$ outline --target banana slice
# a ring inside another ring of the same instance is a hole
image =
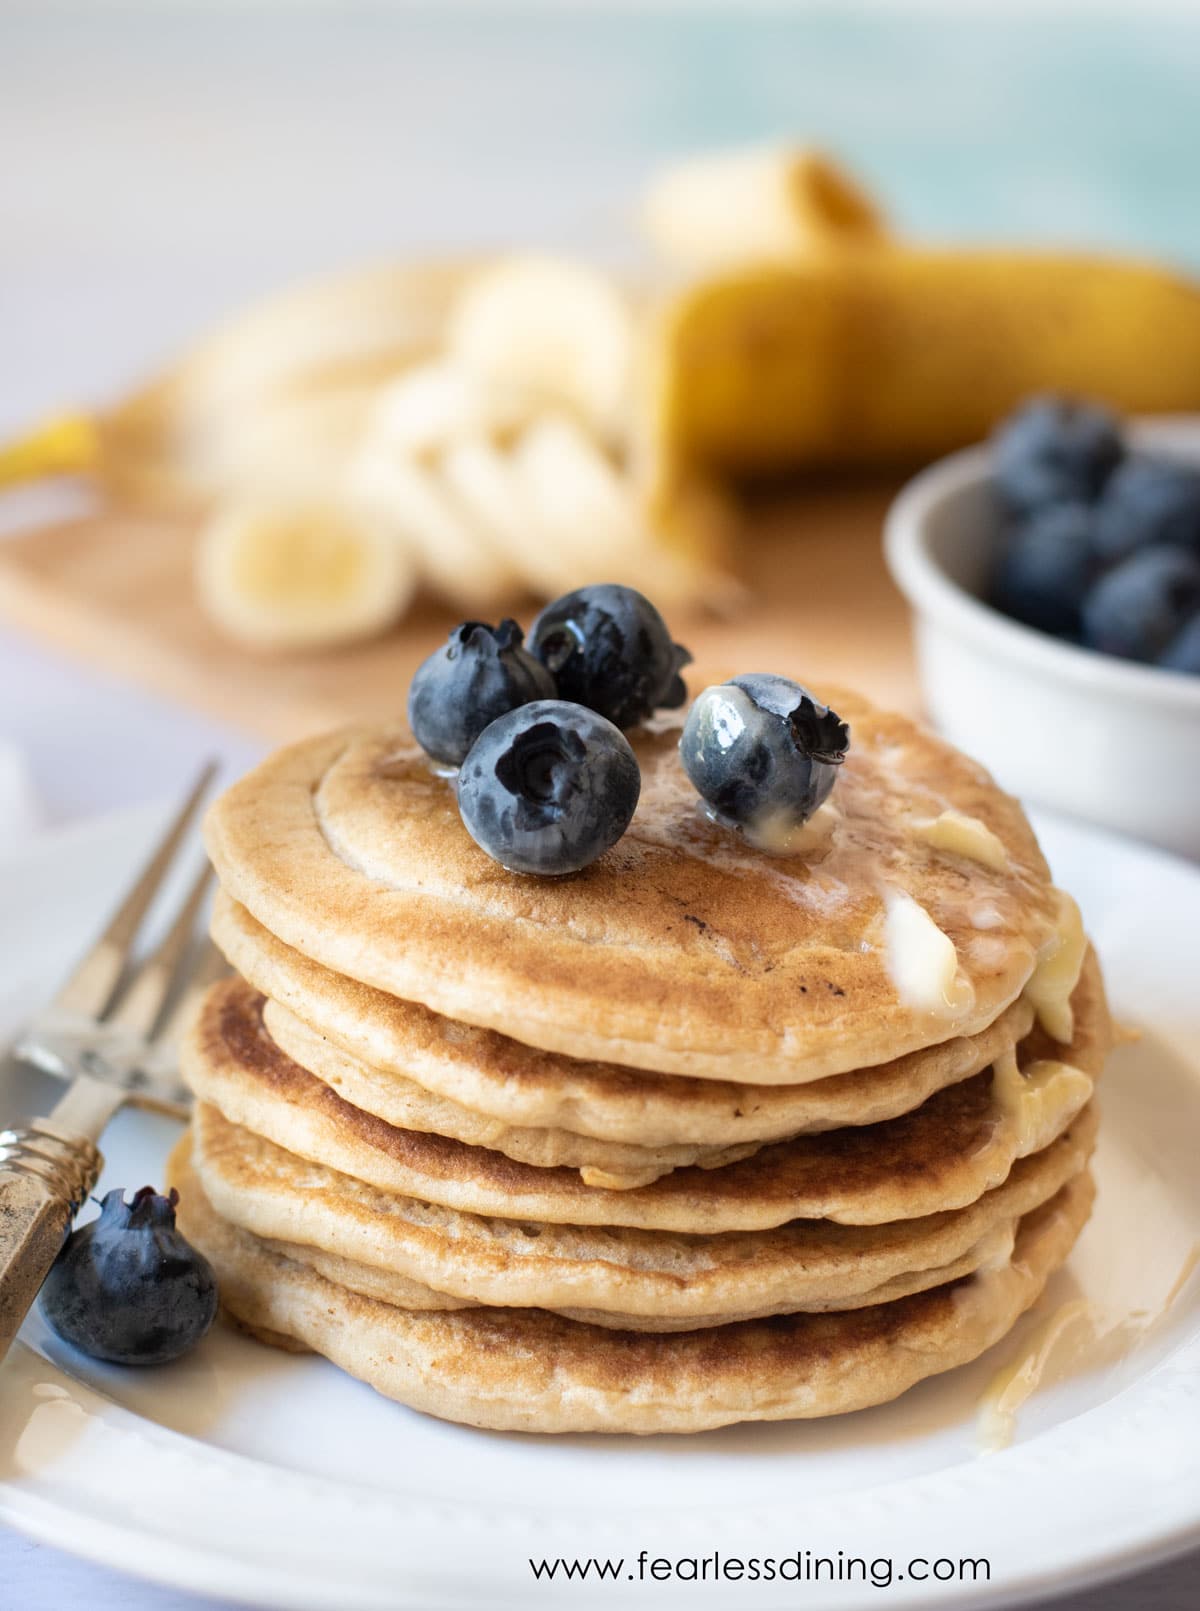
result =
[[[468,611],[484,613],[510,598],[519,590],[519,577],[488,529],[457,505],[437,470],[374,439],[365,445],[347,477],[351,502],[414,554],[424,579],[449,602]]]
[[[634,350],[634,320],[631,305],[613,281],[592,268],[547,257],[522,256],[506,259],[477,275],[462,293],[448,321],[447,348],[454,357],[490,380],[533,391],[543,403],[572,411],[606,439],[619,439],[624,429]]]
[[[505,440],[536,416],[536,402],[529,392],[504,381],[479,374],[462,363],[447,359],[417,366],[379,392],[369,426],[373,437],[398,451],[421,457],[464,438],[489,437]]]
[[[180,357],[170,368],[91,422],[96,443],[81,465],[117,500],[150,507],[206,509],[235,492],[303,481],[312,489],[318,464],[342,459],[345,436],[385,384],[413,364],[427,360],[439,350],[448,312],[477,266],[433,263],[353,271],[287,289],[227,320]]]
[[[438,350],[448,312],[475,270],[465,264],[426,263],[346,271],[289,286],[235,314],[206,335],[162,375],[122,402],[106,422],[142,437],[209,429],[213,423],[272,401],[293,388],[310,389],[383,379]]]
[[[874,202],[845,171],[818,151],[792,147],[768,147],[717,153],[667,167],[646,189],[641,210],[642,230],[653,247],[668,258],[693,266],[743,259],[786,257],[843,246],[879,244],[887,238],[886,225]]]
[[[189,438],[181,438],[172,466],[180,485],[190,485],[197,503],[206,495],[210,501],[270,500],[285,503],[322,503],[336,500],[340,482],[363,435],[378,388],[358,385],[294,393],[280,397]]]
[[[202,530],[196,560],[199,596],[210,617],[229,635],[254,648],[270,650],[307,649],[346,643],[379,634],[401,616],[415,591],[417,575],[413,558],[397,540],[370,521],[356,518],[344,508],[308,502],[238,501],[219,508]]]
[[[641,589],[670,604],[696,598],[699,580],[696,568],[656,545],[653,534],[647,530],[635,488],[577,423],[566,416],[547,416],[523,433],[512,453],[517,485],[558,565],[573,578],[571,587],[602,581],[618,581]]]
[[[534,592],[553,597],[569,590],[577,584],[577,575],[543,527],[537,513],[520,482],[510,453],[485,437],[465,438],[445,450],[439,461],[444,483],[461,510],[488,534],[495,548],[504,554],[523,583]]]

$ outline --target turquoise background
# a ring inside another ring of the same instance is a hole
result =
[[[1192,20],[1131,7],[1126,17],[1048,6],[1008,18],[965,5],[932,11],[793,7],[790,14],[741,6],[719,14],[548,18],[539,13],[475,19],[445,18],[424,36],[430,49],[490,60],[496,100],[537,74],[545,91],[509,104],[514,124],[503,139],[522,147],[534,127],[556,138],[545,117],[550,84],[573,85],[567,127],[557,130],[560,154],[608,146],[609,158],[635,176],[647,156],[665,156],[698,147],[795,134],[826,144],[863,172],[915,231],[986,238],[1034,237],[1140,248],[1200,264],[1200,7]]]
[[[108,189],[118,210],[135,200],[139,169],[186,134],[174,197],[142,193],[170,229],[205,173],[233,194],[255,176],[274,181],[273,142],[286,134],[312,182],[277,183],[262,205],[286,235],[299,208],[341,216],[344,201],[373,191],[377,212],[421,189],[421,172],[435,175],[448,204],[396,222],[393,231],[462,238],[474,213],[495,234],[488,197],[497,192],[526,219],[522,197],[543,196],[542,229],[599,234],[595,206],[625,207],[650,160],[698,147],[791,134],[824,142],[863,170],[915,230],[987,237],[1040,236],[1141,247],[1200,262],[1200,8],[1029,6],[1008,17],[1002,5],[665,7],[298,4],[44,4],[0,0],[0,47],[5,89],[0,101],[0,198],[10,203],[6,244],[17,251],[69,192],[31,193],[40,157],[70,135],[81,175]],[[32,95],[45,111],[42,146],[17,122]]]

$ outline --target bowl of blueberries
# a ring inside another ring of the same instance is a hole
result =
[[[917,476],[899,495],[887,517],[885,545],[891,573],[913,609],[917,657],[927,712],[946,736],[988,764],[1002,786],[1031,800],[1200,858],[1200,419],[1177,417],[1123,423],[1106,409],[1086,402],[1044,396],[1030,401],[998,428],[990,442],[944,459]]]

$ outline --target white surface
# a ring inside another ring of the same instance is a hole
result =
[[[1066,1272],[1016,1335],[973,1366],[922,1386],[890,1406],[824,1423],[737,1429],[690,1439],[541,1438],[487,1434],[444,1424],[389,1404],[319,1360],[278,1355],[221,1328],[180,1365],[144,1374],[94,1365],[57,1342],[34,1315],[0,1376],[0,1513],[43,1538],[165,1580],[264,1603],[323,1608],[523,1605],[530,1595],[529,1556],[749,1553],[990,1556],[994,1578],[987,1592],[958,1588],[953,1604],[993,1603],[1139,1564],[1200,1537],[1200,1273],[1194,1272],[1165,1314],[1160,1307],[1197,1242],[1200,1189],[1193,1162],[1200,1098],[1193,939],[1200,924],[1200,875],[1181,863],[1049,820],[1040,826],[1056,876],[1077,893],[1108,970],[1116,1012],[1146,1030],[1140,1045],[1119,1051],[1105,1080],[1100,1206]],[[8,1021],[78,948],[146,843],[158,812],[142,811],[43,840],[1,863],[0,962]],[[979,1393],[1042,1318],[1081,1292],[1097,1307],[1097,1335],[1050,1369],[1045,1385],[1020,1414],[1013,1448],[981,1459],[974,1420]],[[173,1125],[128,1113],[112,1126],[103,1189],[158,1179]],[[622,1604],[794,1604],[758,1585],[626,1585]],[[806,1605],[853,1608],[880,1603],[876,1587],[804,1585]],[[894,1582],[889,1604],[946,1604],[948,1595]],[[39,1077],[11,1076],[6,1102],[37,1105]],[[583,1591],[539,1586],[540,1604],[575,1604]]]
[[[1161,670],[1073,646],[1017,623],[981,602],[1001,532],[989,485],[989,452],[982,447],[955,454],[919,474],[899,495],[887,517],[886,550],[891,572],[915,611],[915,637],[922,689],[930,715],[951,740],[986,764],[1003,786],[1019,796],[1150,841],[1179,853],[1200,859],[1200,677]],[[1132,435],[1140,445],[1200,462],[1200,420],[1143,422]]]

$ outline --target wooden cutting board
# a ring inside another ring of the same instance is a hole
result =
[[[393,633],[375,642],[320,654],[267,657],[238,648],[212,628],[195,601],[191,580],[192,534],[184,525],[110,511],[65,525],[36,530],[0,542],[0,615],[71,655],[271,741],[287,741],[349,720],[393,717],[403,711],[411,672],[455,624],[454,614],[431,602],[417,606]],[[751,670],[779,670],[813,682],[845,682],[893,708],[916,710],[918,703],[906,607],[886,574],[880,547],[882,518],[894,485],[815,486],[765,503],[747,518],[736,561],[748,590],[746,605],[729,619],[672,617],[673,630],[715,677]]]

